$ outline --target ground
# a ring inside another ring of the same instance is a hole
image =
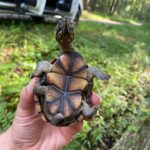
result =
[[[94,91],[98,93],[102,100],[98,113],[93,121],[88,123],[86,121],[84,124],[83,130],[78,134],[76,138],[66,149],[94,149],[102,147],[110,148],[114,143],[115,140],[119,138],[126,129],[135,121],[137,117],[144,113],[148,114],[149,110],[145,106],[150,105],[149,100],[150,95],[149,91],[150,79],[150,50],[149,45],[150,37],[149,24],[144,24],[140,26],[131,25],[122,23],[122,25],[103,24],[95,22],[85,22],[81,21],[76,28],[76,37],[74,43],[74,47],[82,54],[86,61],[90,66],[96,66],[106,73],[110,74],[112,78],[109,82],[105,82],[94,80]],[[54,34],[55,28],[54,24],[40,22],[39,24],[31,21],[1,21],[0,28],[0,63],[1,61],[0,70],[0,128],[1,132],[8,128],[13,117],[19,97],[20,91],[29,81],[29,76],[34,69],[37,62],[41,60],[50,60],[58,56],[58,46],[55,40]],[[131,129],[136,130],[135,126],[130,126]]]

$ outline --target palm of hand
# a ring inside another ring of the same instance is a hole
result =
[[[53,126],[50,124],[42,121],[40,117],[35,113],[29,116],[22,116],[20,112],[18,115],[17,113],[12,127],[14,135],[13,138],[14,136],[15,141],[17,141],[18,146],[23,147],[31,147],[36,149],[36,147],[43,149],[46,147],[50,147],[53,149],[58,149],[62,147],[68,143],[73,136],[73,134],[79,130],[81,126],[81,124],[76,125],[68,127],[61,127],[61,128]]]
[[[82,123],[76,123],[76,124],[65,127],[57,127],[50,124],[51,123],[43,122],[42,120],[38,113],[35,111],[35,107],[33,99],[33,93],[32,93],[34,85],[35,85],[36,79],[33,79],[28,86],[27,86],[22,90],[20,98],[20,101],[18,105],[16,115],[11,128],[12,132],[12,136],[14,141],[20,149],[21,148],[29,148],[33,150],[39,149],[41,150],[45,150],[46,148],[50,148],[54,150],[57,150],[61,148],[72,140],[73,136],[81,129],[82,125]],[[95,100],[93,101],[93,105],[97,105],[99,100],[95,96]]]

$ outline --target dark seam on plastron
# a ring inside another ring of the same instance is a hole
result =
[[[73,64],[73,63],[75,59],[75,55],[72,54],[74,53],[71,53],[70,58],[71,59],[68,70],[68,74],[71,75]]]
[[[57,100],[61,99],[61,95],[60,97],[51,99],[52,100],[46,101],[48,104],[54,104],[52,103],[59,101]]]
[[[84,65],[81,67],[76,71],[72,72],[72,74],[76,74],[86,69],[87,67],[87,65]]]
[[[69,105],[71,109],[72,111],[72,109],[75,110],[75,107],[68,96],[67,94],[66,96],[65,96]]]
[[[73,92],[67,91],[69,92],[65,92],[54,85],[51,85],[51,87],[55,89],[57,91],[64,95],[64,93],[71,95],[75,93],[76,95],[77,93],[81,94],[81,90],[74,90]]]
[[[61,101],[59,111],[60,113],[64,114],[64,95],[61,97]]]
[[[65,76],[65,81],[64,85],[65,83],[64,88],[64,92],[67,92],[69,83],[69,81],[71,77],[66,75]]]
[[[52,84],[51,83],[51,87],[54,88],[54,89],[62,94],[64,94],[64,91],[59,88],[56,86]]]
[[[71,77],[75,77],[75,78],[87,80],[86,78],[80,77],[73,75],[64,74],[59,72],[51,71],[54,73],[56,73],[62,75],[66,75]]]
[[[60,60],[59,58],[57,64],[62,68],[60,69],[64,69],[63,70],[66,74],[67,71]]]
[[[81,91],[79,90],[75,90],[77,91],[70,92],[66,92],[66,94],[70,95],[77,94],[81,94]]]

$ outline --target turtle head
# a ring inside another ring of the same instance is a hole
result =
[[[63,18],[59,20],[56,27],[56,40],[59,44],[62,50],[67,50],[65,51],[69,50],[69,48],[71,44],[74,39],[74,22],[72,20],[65,18]]]

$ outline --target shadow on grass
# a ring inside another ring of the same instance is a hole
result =
[[[104,24],[99,25],[94,23],[89,23],[88,25],[85,23],[81,23],[84,24],[85,28],[81,27],[81,30],[79,26],[78,33],[76,39],[76,46],[80,48],[84,47],[92,50],[87,52],[90,53],[94,53],[95,57],[99,58],[97,57],[102,53],[106,55],[108,57],[114,57],[118,56],[119,58],[124,57],[127,53],[127,55],[131,55],[133,52],[140,51],[138,50],[145,51],[148,55],[150,51],[149,44],[150,37],[150,32],[148,32],[147,26],[136,27],[134,26],[123,26],[103,25]],[[90,27],[93,26],[93,28]]]

